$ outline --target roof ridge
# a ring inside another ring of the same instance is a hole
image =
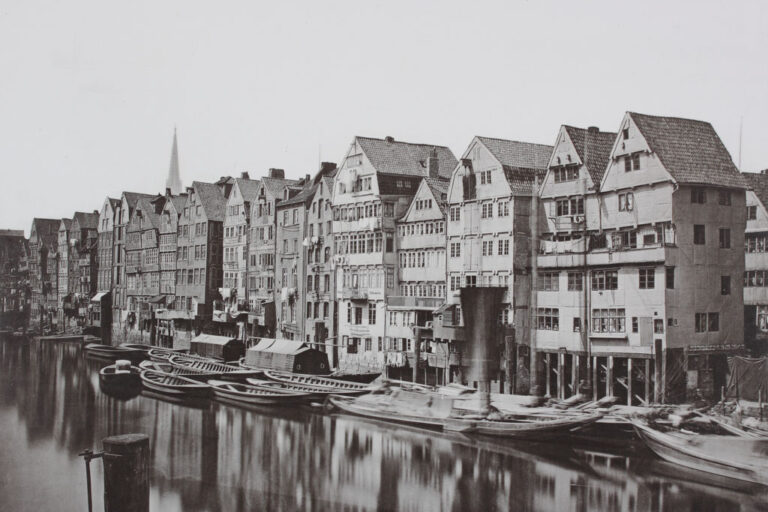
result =
[[[552,148],[553,146],[549,144],[522,141],[518,140],[506,139],[501,138],[484,136],[476,135],[475,137],[479,139],[483,139],[515,143],[520,144],[533,145],[547,147]]]
[[[357,138],[376,141],[392,144],[403,144],[416,146],[420,146],[440,148],[444,148],[449,149],[448,146],[426,143],[418,143],[396,140],[398,139],[393,139],[390,143],[386,139],[382,139],[374,137],[360,136],[359,135],[354,137]]]

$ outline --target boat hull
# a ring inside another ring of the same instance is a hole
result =
[[[157,372],[144,371],[141,375],[142,386],[146,389],[169,396],[180,398],[208,398],[211,394],[211,387],[203,383],[181,377],[164,374]]]

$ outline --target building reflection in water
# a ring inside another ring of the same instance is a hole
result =
[[[41,496],[35,482],[3,490],[8,504],[21,503],[32,493],[52,510],[84,508],[85,498],[83,462],[76,455],[84,448],[99,450],[102,437],[135,431],[149,434],[152,459],[151,498],[154,510],[244,511],[249,510],[472,510],[645,511],[711,508],[722,510],[747,510],[761,506],[756,497],[654,476],[654,461],[571,449],[562,444],[518,443],[476,439],[458,434],[441,434],[303,410],[275,409],[248,411],[213,403],[198,407],[188,407],[141,395],[128,401],[115,400],[99,391],[97,371],[104,363],[84,359],[77,344],[0,341],[0,408],[16,414],[0,414],[0,430],[16,429],[26,442],[0,447],[0,469],[4,474],[24,468],[2,466],[5,459],[32,465],[39,462],[25,458],[36,446],[47,447],[51,458],[63,454],[62,463],[48,468],[44,463],[36,471],[40,478],[70,480],[73,490],[65,496]],[[95,510],[101,508],[101,462],[93,462]]]

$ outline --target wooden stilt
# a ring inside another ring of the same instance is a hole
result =
[[[627,362],[627,405],[630,406],[632,405],[633,390],[632,387],[632,373],[633,369],[632,364],[632,359],[628,357]]]
[[[644,398],[646,403],[649,403],[650,399],[650,359],[645,359],[645,363],[644,386]]]
[[[572,371],[572,375],[571,379],[572,385],[572,394],[577,394],[579,391],[578,387],[579,381],[579,361],[580,355],[572,355],[571,357]]]
[[[592,360],[592,375],[593,373],[592,382],[592,387],[593,401],[597,401],[598,397],[598,390],[597,392],[599,382],[598,378],[598,374],[597,357],[593,355]]]
[[[607,356],[606,375],[606,396],[614,397],[613,374],[613,356]]]
[[[551,387],[550,382],[551,384],[550,361],[550,353],[544,353],[545,361],[545,373],[546,377],[545,382],[545,395],[549,398],[551,395]]]
[[[557,395],[559,399],[564,399],[565,393],[564,357],[566,355],[562,353],[558,353],[557,356],[558,371],[557,374]]]

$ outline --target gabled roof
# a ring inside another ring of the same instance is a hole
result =
[[[290,206],[294,205],[303,204],[312,199],[317,189],[317,185],[309,185],[311,186],[306,186],[297,194],[287,200],[283,200],[278,203],[276,207],[279,209],[285,206]]]
[[[279,200],[283,199],[283,189],[287,186],[295,185],[298,181],[289,179],[277,178],[264,177],[260,180],[265,189],[275,198]]]
[[[60,219],[55,219],[33,218],[33,224],[39,240],[40,240],[45,244],[49,244],[57,241],[58,231],[61,221]]]
[[[177,213],[181,213],[186,203],[188,197],[186,193],[182,194],[176,195],[171,196],[171,201]]]
[[[357,136],[356,140],[377,173],[397,175],[422,176],[428,176],[427,161],[432,150],[436,150],[438,159],[438,173],[448,179],[458,163],[454,155],[448,147],[429,144],[419,144]]]
[[[502,165],[505,176],[513,194],[518,195],[533,195],[534,178],[537,173],[540,183],[544,178],[553,147],[548,145],[477,136],[476,138],[481,142]]]
[[[113,198],[109,197],[107,197],[107,199],[109,202],[111,207],[114,209],[120,206],[120,199]]]
[[[608,164],[613,144],[616,140],[617,134],[613,132],[606,132],[600,131],[588,133],[587,129],[564,125],[566,131],[574,146],[581,161],[585,163],[593,184],[599,186]],[[585,153],[585,140],[589,140],[586,146],[587,151]]]
[[[156,196],[150,194],[131,192],[123,192],[123,195],[126,199],[128,203],[130,209],[135,208],[137,201],[141,198],[148,198],[150,199]]]
[[[256,200],[258,193],[260,183],[259,180],[255,180],[239,178],[235,180],[238,188],[242,197],[244,201],[252,202]]]
[[[438,206],[444,214],[446,212],[448,202],[447,199],[447,192],[450,182],[448,179],[443,179],[425,178],[426,185],[428,186],[432,193]]]
[[[155,208],[150,199],[144,198],[140,198],[137,204],[137,208],[140,204],[142,215],[150,221],[150,223],[154,229],[159,229],[160,225],[160,216],[155,213]]]
[[[62,218],[60,221],[59,230],[61,229],[61,225],[62,223],[68,232],[71,228],[72,220],[67,218]]]
[[[215,184],[195,181],[192,185],[204,209],[206,216],[209,221],[224,221],[226,209],[226,199],[220,188]]]
[[[657,155],[665,168],[678,183],[702,184],[738,188],[746,188],[746,182],[734,164],[727,150],[711,124],[707,122],[680,118],[655,116],[629,112],[629,115],[645,139],[651,151]]]
[[[76,220],[81,230],[82,229],[89,229],[96,230],[98,227],[98,223],[99,215],[95,213],[81,212],[75,212],[73,220]]]
[[[746,172],[742,174],[749,188],[754,191],[757,197],[762,203],[765,208],[768,209],[768,174],[758,173],[752,173]]]

